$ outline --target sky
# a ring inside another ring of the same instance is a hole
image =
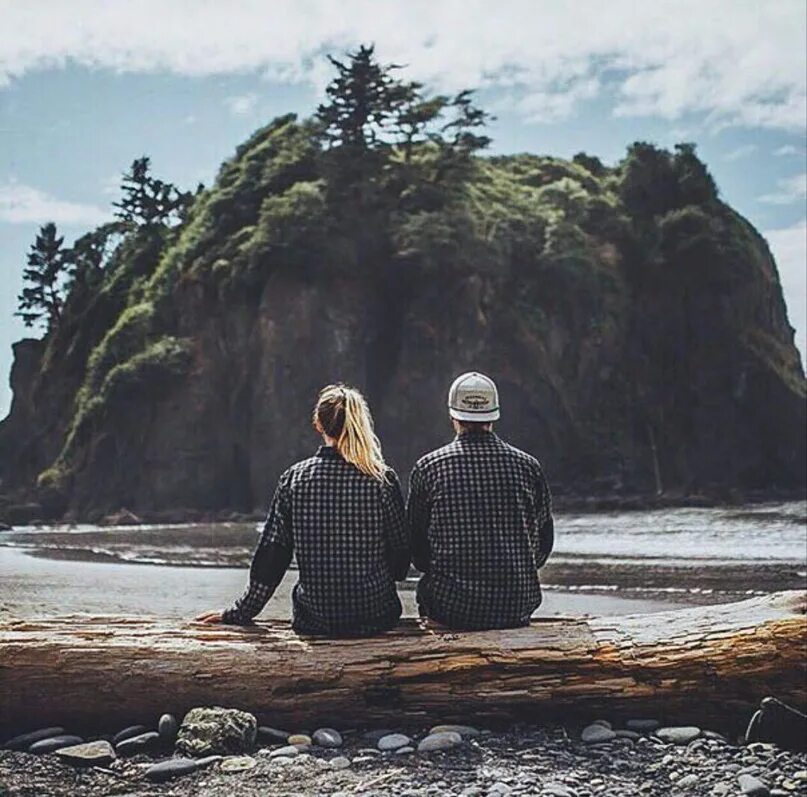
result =
[[[41,224],[54,220],[68,242],[109,217],[122,172],[138,156],[150,155],[155,174],[184,188],[211,183],[219,166],[251,132],[275,116],[292,111],[305,116],[313,111],[331,74],[326,53],[338,55],[361,43],[374,43],[380,60],[404,65],[402,76],[422,81],[436,93],[476,88],[478,103],[497,116],[490,130],[493,153],[530,152],[570,157],[580,150],[615,163],[632,141],[643,140],[666,146],[692,140],[714,175],[723,198],[765,234],[777,261],[796,340],[804,359],[807,342],[807,6],[806,0],[653,0],[565,0],[226,0],[0,0],[0,418],[6,414],[11,398],[8,382],[14,340],[37,334],[14,317],[27,250]]]

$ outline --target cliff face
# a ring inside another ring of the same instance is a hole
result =
[[[39,342],[17,344],[12,415],[0,425],[0,467],[6,493],[45,500],[53,513],[178,508],[250,510],[264,505],[280,471],[316,447],[308,416],[319,387],[335,380],[351,383],[367,392],[388,460],[403,473],[420,454],[450,438],[445,399],[449,382],[462,370],[481,369],[499,381],[502,403],[501,434],[542,459],[556,492],[801,488],[805,479],[805,383],[772,257],[763,239],[716,196],[710,178],[689,149],[672,154],[634,148],[614,170],[584,156],[574,162],[528,156],[478,160],[462,192],[447,200],[350,215],[331,200],[328,172],[304,125],[286,117],[257,132],[222,169],[216,185],[198,198],[187,222],[177,230],[132,232],[99,294],[73,310],[74,322]],[[668,170],[664,181],[646,180],[648,157]],[[32,453],[22,453],[28,440],[38,440]]]

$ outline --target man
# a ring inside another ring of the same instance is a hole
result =
[[[421,614],[455,629],[507,628],[525,625],[542,600],[538,572],[553,548],[554,534],[550,492],[540,464],[535,458],[503,441],[493,431],[492,425],[500,416],[498,392],[493,380],[481,373],[471,372],[459,376],[451,386],[448,399],[449,412],[456,434],[454,441],[422,457],[412,470],[407,510],[412,538],[414,565],[424,573],[417,587],[417,598]]]

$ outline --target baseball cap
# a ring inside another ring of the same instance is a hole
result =
[[[448,399],[449,413],[452,418],[459,420],[485,423],[498,420],[500,416],[498,390],[493,380],[483,374],[476,372],[469,372],[461,375],[454,380],[449,391]]]

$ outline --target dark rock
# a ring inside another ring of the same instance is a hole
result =
[[[145,725],[134,725],[133,726],[129,726],[123,729],[113,736],[111,742],[115,747],[119,742],[141,735],[149,730]]]
[[[160,718],[158,724],[158,732],[161,738],[167,742],[173,742],[176,737],[178,730],[178,723],[175,717],[170,714],[163,714]]]
[[[4,745],[4,749],[15,750],[26,750],[34,743],[45,739],[65,735],[65,729],[59,726],[55,726],[26,733],[9,739]]]
[[[342,746],[343,742],[342,736],[337,730],[330,728],[321,728],[314,731],[312,738],[313,742],[321,747],[330,748],[337,748]]]
[[[462,737],[457,732],[440,732],[438,733],[430,734],[420,741],[417,747],[418,752],[430,752],[448,750],[462,744]]]
[[[640,732],[651,732],[660,727],[660,722],[655,719],[628,719],[625,724],[625,727],[630,730]]]
[[[257,739],[259,743],[270,744],[277,743],[286,744],[290,735],[287,731],[277,729],[267,726],[259,726],[257,730]]]
[[[593,744],[611,741],[616,738],[615,732],[610,729],[600,724],[592,724],[584,728],[581,734],[581,740],[588,744]]]
[[[199,768],[199,763],[195,760],[184,758],[173,758],[153,765],[145,770],[144,777],[153,782],[164,782],[174,778],[189,774],[195,771]]]
[[[797,752],[807,752],[807,714],[772,697],[766,697],[761,701],[760,708],[751,718],[745,736],[746,742],[758,741],[775,743],[781,748]]]
[[[116,759],[116,755],[114,749],[108,741],[101,740],[64,747],[55,751],[56,756],[67,763],[79,766],[103,766]]]
[[[243,711],[219,707],[202,707],[192,709],[186,714],[179,729],[176,745],[177,751],[189,756],[198,757],[213,754],[227,755],[244,753],[253,750],[257,734],[257,720],[253,715]]]
[[[2,520],[0,520],[0,532],[10,531],[14,531],[13,526],[7,523]]]
[[[54,752],[63,747],[67,747],[80,744],[84,741],[81,737],[73,735],[62,735],[41,740],[34,743],[28,748],[28,752],[35,754],[42,754]]]
[[[115,747],[117,754],[123,757],[129,757],[156,749],[159,745],[160,741],[159,733],[155,731],[151,731],[126,739],[118,743]]]

